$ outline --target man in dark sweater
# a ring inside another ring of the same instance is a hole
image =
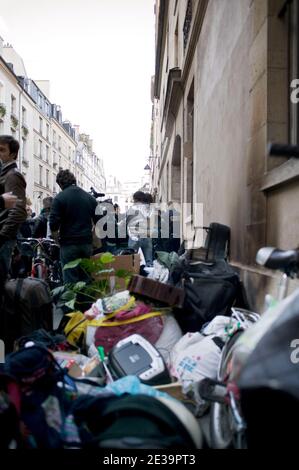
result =
[[[7,135],[0,135],[0,159],[2,164],[0,174],[0,193],[4,201],[4,208],[2,202],[2,211],[0,208],[0,261],[5,277],[10,270],[12,252],[16,243],[17,234],[20,226],[26,219],[26,212],[25,208],[26,200],[26,183],[24,178],[17,168],[17,160],[19,148],[19,142],[13,136]],[[18,198],[14,206],[7,205],[7,193],[11,193]]]
[[[59,231],[59,239],[61,250],[61,260],[62,266],[78,258],[89,258],[92,254],[92,222],[96,223],[96,216],[95,212],[97,203],[95,198],[77,186],[75,176],[68,170],[61,170],[57,175],[56,181],[62,190],[54,199],[52,205],[49,221],[52,233]],[[64,283],[75,283],[79,281],[87,281],[86,276],[82,269],[78,268],[63,270]]]

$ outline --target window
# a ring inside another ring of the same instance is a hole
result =
[[[41,117],[39,117],[39,131],[42,136],[43,133],[43,121]]]
[[[11,114],[15,114],[16,112],[16,99],[13,94],[12,96],[11,94]]]
[[[22,152],[21,150],[22,155],[22,159],[23,161],[27,161],[26,158],[26,140],[23,136],[22,138]]]
[[[53,166],[56,166],[57,164],[56,156],[56,152],[54,150],[53,153]]]
[[[47,168],[46,173],[46,187],[49,188],[49,171]]]
[[[49,148],[46,144],[46,162],[49,163]]]
[[[46,138],[49,142],[49,125],[47,122],[46,127]]]
[[[117,203],[118,201],[118,196],[115,196],[114,198],[114,202]]]
[[[178,20],[177,20],[175,32],[175,36],[174,41],[175,42],[174,47],[174,67],[178,67],[179,66],[178,51],[179,47],[178,34]]]
[[[60,152],[61,150],[61,136],[59,136],[58,141],[58,146]]]
[[[297,0],[271,0],[269,4],[271,5],[275,15],[273,18],[274,27],[270,29],[270,39],[269,37],[270,50],[269,59],[270,63],[269,72],[273,74],[275,80],[271,79],[271,74],[268,83],[268,93],[270,106],[278,100],[279,106],[275,104],[275,110],[274,121],[280,122],[284,137],[281,137],[281,132],[274,128],[271,132],[271,141],[288,141],[297,144],[299,137],[299,80],[299,5]],[[298,162],[288,158],[274,159],[269,157],[267,161],[267,171],[262,181],[262,190],[267,191],[298,177],[299,173]],[[278,55],[275,55],[277,51],[277,44],[281,44]],[[272,57],[278,57],[278,67],[277,62]],[[276,86],[272,85],[276,82]]]
[[[56,147],[56,131],[53,130],[53,146]]]
[[[4,99],[4,86],[3,82],[0,81],[0,103],[3,103]]]
[[[191,148],[190,153],[187,160],[187,202],[191,204],[190,208],[191,210],[191,217],[193,214],[193,204],[194,176],[193,153],[194,128],[194,79],[193,81],[188,95],[187,104],[187,114],[186,118],[187,120],[186,124],[187,128],[187,140]]]
[[[39,165],[39,184],[42,185],[43,185],[43,169],[42,165]]]
[[[285,17],[284,21],[288,20],[289,34],[289,76],[288,83],[290,83],[295,79],[299,79],[299,6],[297,1],[292,1],[289,7],[287,15],[287,20]],[[290,102],[289,115],[289,139],[291,143],[296,144],[298,143],[299,135],[299,127],[298,104]]]
[[[22,124],[26,124],[26,119],[27,115],[26,108],[22,106]]]
[[[40,108],[41,110],[42,108],[42,104],[43,98],[41,94],[39,92],[38,97],[38,105]]]
[[[39,156],[42,160],[43,157],[42,150],[42,142],[43,141],[39,140]]]
[[[184,50],[185,50],[187,45],[190,31],[191,27],[192,19],[192,0],[188,0],[185,17],[183,29],[184,45]]]
[[[166,73],[168,72],[169,60],[169,22],[167,26],[166,41],[166,49],[167,53],[166,68]]]

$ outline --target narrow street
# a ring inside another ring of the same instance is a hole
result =
[[[236,450],[262,450],[265,456],[297,447],[297,434],[292,431],[290,422],[299,422],[299,216],[298,207],[299,185],[299,1],[293,0],[79,0],[25,1],[1,0],[0,19],[0,449],[31,464],[45,462],[81,468],[89,464],[137,466],[152,465],[203,465],[203,458],[234,461]],[[51,448],[59,453],[44,454]]]

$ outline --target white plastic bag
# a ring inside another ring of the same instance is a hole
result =
[[[216,344],[213,339],[214,336],[205,337],[198,333],[188,333],[183,336],[173,349],[170,355],[170,371],[171,375],[177,378],[181,382],[183,390],[185,391],[194,383],[206,378],[217,379],[217,372],[221,354],[221,349]]]
[[[164,325],[163,330],[158,340],[155,344],[155,346],[163,357],[168,367],[170,363],[170,356],[171,352],[174,347],[182,337],[182,332],[176,320],[172,314],[168,314],[161,317],[163,321]]]
[[[153,265],[153,269],[152,267],[150,271],[148,269],[148,273],[149,273],[147,277],[154,280],[164,283],[167,283],[169,278],[169,270],[164,266],[157,260],[154,260]]]

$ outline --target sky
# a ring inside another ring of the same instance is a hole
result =
[[[22,57],[25,65],[28,77],[37,80],[51,80],[50,101],[61,106],[64,119],[80,125],[80,131],[89,134],[94,143],[94,151],[103,158],[106,175],[113,174],[122,181],[136,179],[144,174],[144,167],[150,154],[151,99],[150,94],[151,77],[154,73],[155,50],[154,31],[154,0],[0,0],[0,34],[5,42],[9,42]]]

